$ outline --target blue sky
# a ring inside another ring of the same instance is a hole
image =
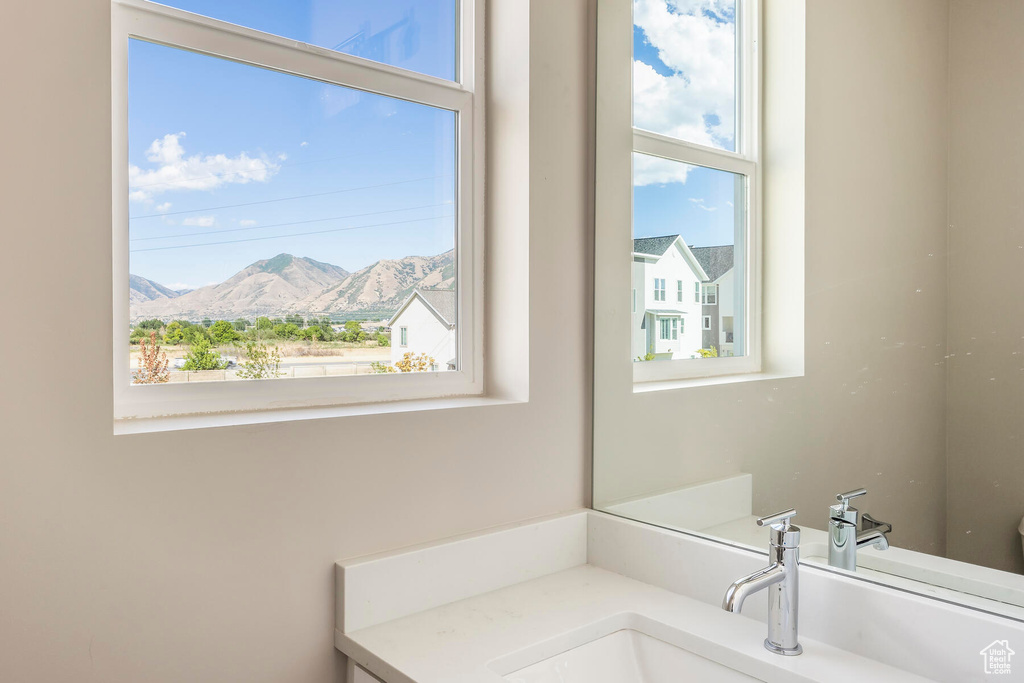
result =
[[[454,247],[455,115],[448,112],[134,40],[129,46],[129,131],[131,272],[173,287],[194,287],[224,280],[251,263],[286,251],[355,270],[383,258],[438,254]],[[454,78],[454,0],[413,0],[386,3],[370,2],[235,0],[180,0],[168,4],[335,49],[353,36],[344,50],[444,78]],[[361,41],[365,35],[386,39]]]
[[[734,55],[735,47],[735,0],[635,0],[634,5],[634,123],[639,127],[700,144],[731,150],[735,149],[734,107],[735,103]],[[704,246],[734,243],[736,186],[743,178],[724,172],[634,154],[634,237],[681,234],[689,245]]]

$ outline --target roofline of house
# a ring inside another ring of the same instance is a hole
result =
[[[409,296],[392,317],[388,320],[388,327],[393,327],[394,322],[409,305],[413,299],[418,297],[423,303],[438,319],[441,323],[450,329],[455,329],[455,323],[447,321],[427,299],[420,294],[420,291],[417,287]]]

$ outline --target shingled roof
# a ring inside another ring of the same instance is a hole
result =
[[[455,325],[457,308],[456,303],[456,290],[441,290],[417,289],[416,291],[430,306],[434,308],[447,324],[451,325]]]
[[[727,272],[734,267],[734,245],[723,245],[722,246],[700,247],[690,247],[691,251],[712,282],[718,279]]]
[[[670,235],[666,236],[640,238],[634,239],[633,251],[636,253],[658,256],[664,255],[667,250],[679,237],[679,235]]]

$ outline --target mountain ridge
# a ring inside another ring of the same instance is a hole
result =
[[[180,293],[138,275],[129,276],[140,286],[138,293],[133,287],[130,305],[130,319],[135,320],[149,318],[199,320],[205,318],[218,319],[253,318],[260,315],[278,317],[292,313],[318,314],[375,313],[389,317],[415,287],[446,289],[454,286],[454,249],[434,256],[409,256],[398,259],[383,259],[352,273],[332,264],[284,253],[252,263],[222,282]],[[146,296],[151,290],[159,296]]]

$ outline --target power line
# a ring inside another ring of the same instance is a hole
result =
[[[374,189],[429,180],[451,176],[453,174],[443,174],[374,185],[341,189],[324,192],[243,203],[196,209],[129,217],[130,220],[135,220],[166,216],[171,216],[189,213],[194,213],[257,205],[300,199],[312,198],[369,189]]]
[[[250,226],[231,229],[208,231],[202,231],[172,235],[135,238],[130,239],[131,242],[173,239],[191,236],[219,234],[243,231],[256,230],[329,221],[391,213],[449,206],[450,202],[445,203],[403,208],[389,210],[323,218],[259,226]]]
[[[210,246],[286,238],[330,233],[378,227],[406,224],[431,220],[438,220],[453,217],[452,213],[440,216],[409,220],[340,228],[283,235],[261,237],[215,242],[201,243],[130,250],[131,253]]]

